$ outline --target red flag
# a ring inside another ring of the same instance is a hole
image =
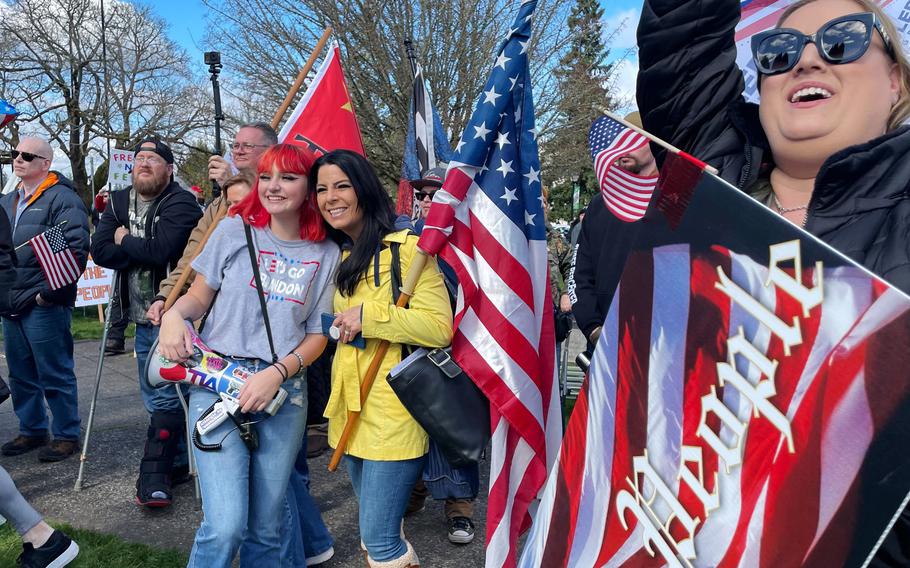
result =
[[[340,61],[340,51],[337,43],[333,43],[326,58],[290,118],[286,122],[279,135],[279,141],[306,146],[319,155],[335,149],[349,149],[365,155],[361,134]]]

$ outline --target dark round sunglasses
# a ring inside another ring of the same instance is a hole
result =
[[[872,29],[878,30],[887,52],[894,59],[894,53],[891,40],[874,13],[865,12],[838,17],[822,25],[815,34],[807,35],[797,30],[788,28],[777,28],[758,33],[751,38],[751,46],[756,69],[763,75],[774,75],[789,71],[798,63],[805,47],[809,42],[815,44],[821,57],[830,64],[844,64],[854,62],[865,54],[872,41]]]
[[[437,190],[428,192],[426,191],[415,191],[415,197],[417,201],[423,201],[427,196],[432,200],[434,195]]]
[[[35,154],[27,152],[15,150],[11,150],[10,153],[13,160],[14,160],[21,156],[23,160],[27,162],[32,162],[35,158],[41,159],[48,160],[48,158]]]

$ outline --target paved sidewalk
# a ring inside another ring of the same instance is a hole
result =
[[[36,508],[50,519],[66,522],[78,527],[115,534],[125,539],[163,548],[174,548],[188,552],[202,514],[195,507],[192,483],[177,487],[175,506],[163,511],[148,511],[134,505],[134,483],[145,438],[148,419],[140,400],[135,359],[130,354],[106,358],[95,422],[90,444],[83,489],[77,493],[73,489],[79,466],[78,456],[56,464],[39,463],[36,451],[15,457],[0,457],[0,462],[10,473],[21,491]],[[481,494],[476,506],[477,535],[474,542],[463,547],[448,543],[441,502],[429,502],[425,510],[406,520],[405,530],[426,567],[481,567],[484,559],[484,526],[489,463],[481,464]],[[312,491],[323,512],[324,518],[335,539],[336,558],[322,565],[328,568],[364,566],[359,546],[356,503],[346,474],[341,467],[335,474],[326,470],[330,455],[326,453],[310,461]],[[79,401],[84,430],[87,421],[98,356],[98,342],[86,341],[76,343],[76,371],[79,387]],[[18,426],[11,402],[7,402],[0,407],[0,444],[14,437]],[[0,355],[0,373],[8,378],[5,360]]]

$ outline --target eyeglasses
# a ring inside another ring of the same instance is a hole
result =
[[[146,164],[153,166],[164,164],[164,160],[156,156],[138,156],[133,159],[135,164]]]
[[[256,148],[267,148],[271,146],[270,144],[261,144],[239,143],[235,143],[231,145],[231,149],[236,152],[242,149],[248,153]]]
[[[50,160],[40,155],[22,151],[15,150],[11,150],[10,154],[13,160],[14,160],[21,156],[25,162],[32,162],[35,158],[46,160]]]
[[[417,201],[422,201],[428,197],[432,200],[434,195],[436,191],[429,192],[423,191],[415,191],[415,197]]]
[[[833,19],[821,26],[815,34],[807,35],[797,30],[788,28],[779,28],[765,31],[752,36],[751,43],[753,57],[757,70],[763,75],[774,75],[789,71],[797,64],[801,57],[806,44],[811,43],[815,44],[821,57],[830,64],[844,64],[854,62],[865,54],[872,41],[872,29],[877,30],[882,38],[887,53],[894,59],[894,52],[890,38],[880,22],[872,12],[866,12],[843,16]]]

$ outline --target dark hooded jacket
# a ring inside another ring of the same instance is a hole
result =
[[[81,273],[87,263],[89,243],[88,213],[80,198],[74,191],[71,182],[60,173],[51,171],[49,177],[35,193],[16,223],[15,216],[20,192],[14,191],[0,198],[0,205],[12,229],[12,247],[19,247],[16,253],[16,280],[9,289],[9,310],[3,313],[10,317],[17,317],[30,311],[36,304],[36,296],[40,293],[43,300],[55,305],[73,307],[77,291],[77,281],[53,291],[32,249],[27,242],[52,227],[59,225],[67,245],[72,252]]]
[[[725,180],[750,193],[774,165],[758,115],[758,106],[743,101],[744,78],[735,61],[734,31],[740,16],[740,4],[735,0],[646,0],[638,32],[640,64],[637,97],[645,129],[716,167]],[[907,293],[910,287],[910,127],[905,126],[868,142],[842,150],[828,158],[820,170],[809,206],[805,229]],[[663,161],[665,151],[653,147],[659,165]]]
[[[113,192],[92,239],[91,251],[93,259],[98,265],[121,272],[120,285],[121,299],[129,298],[126,271],[140,267],[152,269],[152,289],[157,290],[160,283],[179,262],[191,232],[202,215],[201,211],[193,195],[184,189],[173,180],[151,204],[146,221],[145,238],[128,235],[117,246],[113,240],[117,227],[129,227],[130,196],[132,188]]]

